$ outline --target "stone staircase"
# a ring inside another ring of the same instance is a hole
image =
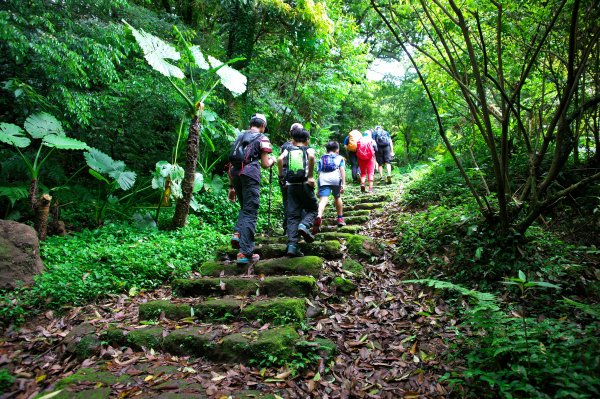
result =
[[[383,253],[383,248],[368,237],[359,234],[369,220],[371,212],[381,211],[394,187],[390,186],[377,187],[376,194],[360,193],[357,186],[349,188],[344,196],[346,226],[338,228],[335,223],[336,217],[331,198],[319,233],[313,243],[300,243],[300,249],[307,255],[300,258],[285,258],[287,237],[279,235],[257,237],[257,252],[262,259],[249,268],[236,265],[235,258],[237,251],[227,247],[217,249],[215,260],[202,263],[197,269],[198,277],[172,280],[172,296],[140,303],[138,319],[103,328],[80,326],[65,338],[69,354],[85,359],[107,345],[113,348],[129,349],[135,353],[140,351],[203,358],[216,363],[236,363],[265,366],[280,366],[299,356],[326,359],[335,354],[338,343],[321,336],[306,333],[306,329],[316,324],[321,317],[328,317],[319,305],[321,284],[326,284],[339,298],[353,293],[364,270],[363,263]],[[83,368],[56,384],[56,389],[63,389],[55,398],[111,397],[109,387],[133,384],[133,380],[119,378],[125,376],[112,372],[113,379],[97,376],[104,371]],[[188,385],[163,390],[150,383],[136,396],[169,398],[206,397],[207,393],[202,386]],[[229,394],[235,398],[271,398],[258,391],[243,391]],[[92,385],[93,389],[83,389]]]

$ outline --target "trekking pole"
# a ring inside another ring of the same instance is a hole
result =
[[[273,164],[269,169],[269,185],[268,206],[268,225],[267,234],[270,235],[271,233],[271,202],[272,190],[273,170]]]

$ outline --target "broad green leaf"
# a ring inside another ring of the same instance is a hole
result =
[[[40,139],[48,135],[66,136],[61,124],[55,117],[45,112],[41,112],[29,116],[25,121],[24,126],[27,131],[33,138]]]
[[[198,192],[203,186],[204,181],[203,176],[202,174],[197,172],[195,175],[194,185],[193,190],[194,193]]]
[[[520,270],[519,270],[518,274],[520,279],[523,281],[526,281],[526,276],[524,272]]]
[[[28,197],[28,188],[23,186],[17,186],[13,187],[9,186],[8,187],[0,187],[0,197],[5,196],[11,202],[11,206],[14,206],[16,201],[23,199]]]
[[[88,171],[92,176],[101,181],[103,181],[107,184],[110,184],[110,182],[102,175],[93,169],[89,169]]]
[[[234,97],[242,94],[246,91],[246,87],[247,79],[243,74],[231,67],[221,62],[212,56],[208,56],[209,62],[213,68],[220,68],[216,70],[217,75],[221,78],[221,83],[232,93]]]
[[[167,77],[175,77],[181,79],[185,77],[183,72],[177,66],[173,65],[166,61],[167,59],[176,60],[180,60],[180,55],[174,47],[155,36],[140,29],[139,31],[130,25],[125,21],[123,21],[131,30],[134,37],[144,52],[144,56],[150,66],[158,72]]]
[[[194,196],[192,196],[192,197],[190,200],[190,207],[193,211],[197,212],[199,210],[200,206],[198,202]]]
[[[24,130],[18,126],[13,124],[5,123],[0,123],[0,142],[15,146],[15,147],[24,148],[28,146],[32,142],[25,134]]]
[[[536,281],[531,283],[537,286],[549,288],[561,289],[561,287],[557,285],[551,283],[540,281]]]
[[[125,191],[133,187],[136,179],[136,175],[135,172],[129,171],[116,170],[109,172],[109,176],[113,178],[118,184],[121,189]]]
[[[84,152],[84,157],[89,167],[98,172],[103,173],[108,173],[114,170],[114,166],[115,162],[111,157],[100,151],[94,148],[90,148],[85,154]]]
[[[190,52],[191,52],[198,67],[202,69],[206,70],[210,69],[210,66],[206,60],[199,46],[194,46],[190,47]]]
[[[53,135],[48,135],[43,138],[43,142],[46,146],[60,149],[69,150],[86,150],[90,148],[87,144],[83,142],[70,137]]]

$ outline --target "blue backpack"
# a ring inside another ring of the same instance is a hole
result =
[[[391,143],[391,139],[388,132],[383,130],[379,130],[381,131],[377,131],[376,140],[375,140],[378,147],[386,147],[390,145]]]
[[[321,158],[319,162],[320,164],[319,170],[326,173],[328,172],[332,172],[338,169],[339,169],[340,164],[336,163],[336,160],[339,155],[335,154],[326,154],[321,157]]]

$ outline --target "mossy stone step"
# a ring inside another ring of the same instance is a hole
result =
[[[383,209],[383,203],[360,203],[358,204],[349,206],[346,208],[348,211],[363,210],[379,210]]]
[[[334,232],[349,233],[354,234],[358,232],[359,230],[363,228],[363,225],[348,225],[341,227],[337,227],[337,225],[323,226],[323,224],[320,228],[321,232],[327,233],[328,232]]]
[[[175,355],[203,357],[208,359],[224,361],[239,362],[257,361],[269,359],[274,359],[275,364],[284,364],[293,358],[294,353],[305,353],[307,347],[320,352],[326,357],[331,355],[335,350],[335,344],[329,340],[321,339],[310,342],[302,340],[293,325],[285,325],[262,330],[246,328],[239,332],[220,337],[213,333],[201,333],[196,327],[189,327],[168,331],[156,327],[138,330],[127,331],[118,329],[109,329],[101,337],[112,345],[129,346],[135,349],[143,347],[147,349],[161,350]],[[149,336],[158,338],[151,341],[144,337]]]
[[[175,279],[172,283],[173,290],[177,295],[190,297],[209,296],[236,295],[252,295],[257,294],[271,296],[305,297],[310,296],[314,293],[316,286],[316,279],[312,276],[283,276],[279,277],[267,277],[263,279],[253,278],[232,277],[189,279]]]
[[[254,272],[259,275],[307,275],[318,276],[323,266],[324,262],[323,258],[315,256],[307,256],[298,258],[289,258],[285,257],[273,259],[262,260],[253,265]],[[199,271],[203,276],[220,276],[222,272],[225,275],[238,275],[246,273],[249,267],[245,266],[239,266],[234,262],[226,263],[214,261],[207,261],[200,266]]]
[[[370,210],[362,210],[346,211],[346,209],[344,209],[344,211],[343,215],[346,219],[348,217],[365,216],[369,216],[370,214]],[[335,210],[327,210],[325,213],[325,217],[337,218],[337,214]]]
[[[344,219],[346,225],[361,225],[365,223],[369,220],[369,216],[345,216]],[[323,225],[336,226],[337,226],[337,218],[324,218],[323,221]]]
[[[383,254],[384,246],[383,242],[378,242],[369,237],[364,236],[360,235],[354,235],[348,239],[346,243],[349,254],[364,258],[369,258],[372,256],[379,256]]]
[[[157,320],[163,312],[165,318],[172,320],[178,320],[191,317],[199,321],[228,321],[236,319],[257,320],[264,322],[282,321],[291,322],[300,322],[306,318],[306,303],[304,299],[296,298],[286,298],[282,297],[256,301],[245,306],[242,300],[231,298],[216,298],[192,304],[182,303],[174,303],[164,300],[150,301],[139,305],[139,320]]]
[[[338,240],[331,240],[326,242],[318,241],[310,244],[305,242],[298,243],[301,251],[308,256],[315,256],[330,260],[342,258],[341,248]],[[264,240],[256,247],[255,252],[260,255],[260,258],[264,260],[283,257],[287,257],[287,237],[274,237],[271,242]],[[238,250],[227,247],[223,247],[217,250],[217,258],[231,261],[235,260]],[[236,268],[232,268],[231,275],[240,274],[246,272],[246,267],[238,268],[242,273],[236,272]],[[207,271],[211,270],[211,266],[205,267],[200,266],[200,270],[205,276]],[[256,264],[260,264],[264,261],[260,261]],[[217,276],[220,274],[211,274]],[[256,266],[254,269],[257,272]]]
[[[345,203],[349,205],[354,205],[360,203],[385,203],[389,202],[393,197],[389,194],[368,194],[362,193],[362,195],[358,195],[345,200]]]

